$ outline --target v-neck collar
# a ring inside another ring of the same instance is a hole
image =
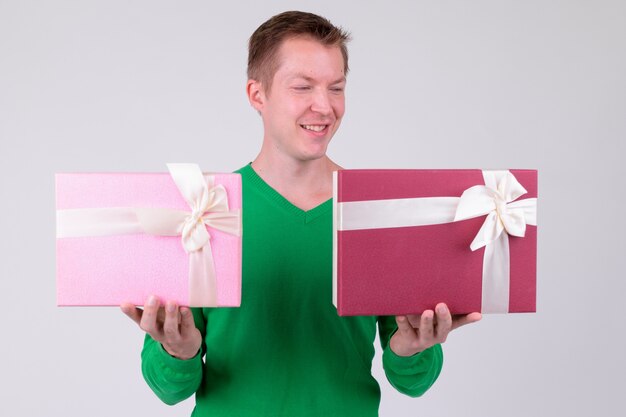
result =
[[[238,171],[247,177],[247,179],[256,184],[265,194],[279,205],[298,217],[302,219],[305,223],[309,223],[332,209],[332,198],[323,202],[309,210],[304,210],[296,206],[268,184],[259,176],[250,163]]]

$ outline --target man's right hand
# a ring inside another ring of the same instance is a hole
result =
[[[124,303],[120,306],[123,312],[135,322],[156,341],[161,343],[164,349],[172,356],[183,360],[193,358],[198,352],[202,343],[202,337],[200,331],[196,328],[191,310],[186,307],[178,307],[174,302],[168,302],[162,307],[158,298],[150,295],[143,309],[135,307],[133,303]]]

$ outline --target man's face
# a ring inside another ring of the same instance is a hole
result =
[[[258,108],[262,116],[266,143],[283,156],[300,161],[307,161],[323,157],[326,153],[327,146],[339,126],[345,110],[345,101],[344,92],[346,81],[344,71],[344,61],[339,47],[328,47],[310,38],[292,38],[284,41],[278,52],[279,66],[274,76],[270,92],[261,91],[262,103]]]

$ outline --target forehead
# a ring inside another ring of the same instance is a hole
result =
[[[278,51],[277,58],[278,66],[275,74],[275,78],[281,78],[299,76],[303,76],[311,78],[331,78],[334,80],[345,77],[344,70],[344,60],[339,46],[327,46],[312,38],[308,37],[296,37],[294,38],[289,38],[283,41]]]

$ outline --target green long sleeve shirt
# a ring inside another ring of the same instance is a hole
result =
[[[327,201],[307,212],[297,208],[266,183],[248,165],[238,171],[242,175],[243,193],[243,231],[242,303],[240,308],[205,308],[193,310],[195,322],[203,337],[202,349],[196,357],[185,361],[173,358],[151,336],[146,336],[142,356],[142,373],[150,388],[167,404],[174,404],[196,393],[196,403],[193,416],[236,417],[256,416],[289,417],[323,416],[360,417],[377,416],[380,399],[380,388],[371,371],[377,322],[383,351],[383,366],[389,382],[401,392],[414,396],[422,395],[436,380],[442,368],[442,352],[440,344],[411,357],[399,357],[390,350],[388,342],[396,328],[395,317],[339,317],[332,303],[332,200]]]

